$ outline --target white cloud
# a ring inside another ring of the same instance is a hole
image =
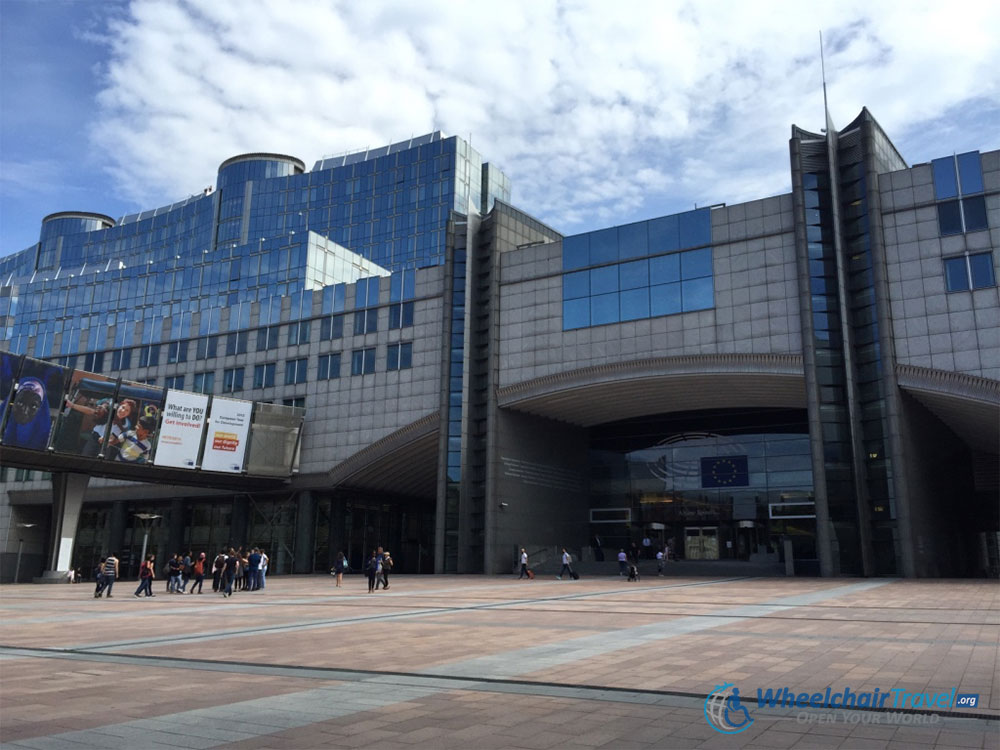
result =
[[[570,231],[647,216],[720,201],[733,202],[787,190],[787,141],[791,123],[815,130],[823,125],[817,29],[826,35],[828,90],[835,121],[845,125],[866,104],[897,142],[943,112],[973,99],[994,110],[1000,102],[996,72],[1000,67],[1000,5],[974,2],[946,11],[938,4],[848,2],[800,7],[779,2],[674,4],[658,2],[508,2],[496,7],[442,0],[355,3],[320,0],[215,2],[135,0],[129,17],[112,21],[108,33],[110,54],[92,140],[105,155],[124,197],[150,207],[174,201],[213,182],[219,162],[246,151],[277,151],[301,157],[308,165],[325,154],[378,145],[436,129],[463,136],[514,180],[515,204],[560,229]],[[977,145],[988,147],[996,132],[984,130]],[[907,154],[919,161],[939,154]]]

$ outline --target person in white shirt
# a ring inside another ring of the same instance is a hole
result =
[[[520,572],[519,579],[523,578],[528,577],[528,572],[527,568],[528,556],[525,549],[521,547],[520,556]]]
[[[562,567],[560,573],[557,577],[560,581],[565,573],[569,573],[572,577],[572,570],[570,566],[571,556],[564,547],[562,550]]]

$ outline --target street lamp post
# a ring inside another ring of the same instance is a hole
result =
[[[149,533],[149,529],[151,522],[162,517],[161,515],[149,513],[135,513],[135,517],[141,521],[144,532],[144,536],[140,561],[140,566],[145,560]]]
[[[18,550],[15,570],[14,583],[19,583],[19,575],[24,538],[19,538]],[[17,527],[23,529],[34,527],[37,524],[31,523],[17,523]]]

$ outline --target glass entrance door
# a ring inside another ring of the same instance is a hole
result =
[[[719,560],[719,547],[718,526],[711,527],[685,527],[685,558],[689,560]]]

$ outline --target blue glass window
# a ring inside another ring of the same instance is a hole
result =
[[[948,291],[963,291],[969,289],[969,283],[966,259],[964,257],[945,259],[946,287]]]
[[[680,254],[681,264],[681,278],[688,279],[712,275],[712,252],[711,247],[699,250],[686,252]]]
[[[958,194],[958,185],[956,177],[954,158],[950,156],[932,160],[933,179],[935,190],[935,196],[938,200],[956,197]]]
[[[983,184],[981,162],[979,151],[974,151],[960,154],[956,157],[959,177],[959,184],[962,196],[983,192],[984,188]]]
[[[952,200],[937,204],[938,211],[939,227],[941,235],[959,234],[963,232],[961,213],[958,200]]]
[[[979,195],[966,198],[962,200],[965,225],[965,231],[969,232],[988,229],[988,224],[986,211],[985,198],[983,195]]]
[[[414,302],[404,302],[402,303],[390,305],[389,310],[389,329],[397,329],[412,326],[414,317]]]
[[[563,301],[563,326],[564,330],[568,330],[588,327],[591,325],[590,320],[590,301],[589,297],[585,297]]]
[[[412,343],[401,343],[387,346],[387,370],[391,371],[396,370],[410,369],[412,366]]]
[[[253,387],[256,388],[270,387],[274,386],[275,380],[275,363],[267,363],[254,366],[254,378]]]
[[[992,287],[996,285],[994,270],[992,253],[982,253],[968,256],[973,289]]]
[[[679,281],[681,277],[680,274],[680,254],[671,254],[652,258],[649,260],[650,270],[650,283],[655,285]]]
[[[590,298],[591,310],[591,325],[599,325],[619,322],[619,295],[616,291],[615,293],[595,295]]]
[[[563,238],[563,270],[570,270],[585,267],[590,264],[589,256],[590,250],[590,234],[582,234]]]
[[[604,266],[606,267],[590,269],[590,287],[592,295],[604,294],[618,291],[618,266]]]
[[[711,277],[682,281],[682,304],[684,312],[695,310],[708,309],[713,307],[713,281]]]
[[[369,374],[375,372],[375,348],[360,350],[356,350],[352,352],[351,375],[357,375]]]
[[[284,385],[290,385],[304,383],[307,379],[307,359],[303,358],[302,359],[290,360],[286,361]]]
[[[343,323],[344,315],[340,314],[321,319],[320,324],[320,340],[333,340],[342,338],[343,334]]]
[[[620,293],[620,317],[622,321],[644,319],[650,317],[650,291],[647,285],[641,288],[625,290]]]
[[[602,263],[617,261],[619,258],[617,228],[612,227],[607,229],[592,232],[590,236],[590,257],[589,261],[590,265],[596,265]]]
[[[648,222],[648,246],[651,254],[658,253],[680,249],[679,226],[679,220],[677,215],[655,218]]]
[[[648,222],[645,221],[618,227],[619,255],[621,259],[644,257],[649,254],[648,239]]]
[[[317,376],[318,380],[338,379],[340,374],[341,358],[341,353],[331,353],[333,354],[321,355],[318,359],[318,367]]]
[[[707,245],[711,243],[711,210],[706,208],[679,214],[679,231],[680,247],[684,248],[702,245]]]
[[[640,260],[621,264],[618,268],[619,272],[619,286],[620,290],[635,289],[642,287],[648,287],[649,283],[649,265],[647,260]]]
[[[590,296],[590,271],[580,271],[563,275],[563,299],[567,300]]]
[[[675,314],[682,311],[680,282],[666,284],[656,285],[650,288],[651,312],[651,316],[656,317],[666,315]]]
[[[223,389],[223,393],[231,393],[243,390],[244,380],[244,368],[235,368],[224,370]]]

